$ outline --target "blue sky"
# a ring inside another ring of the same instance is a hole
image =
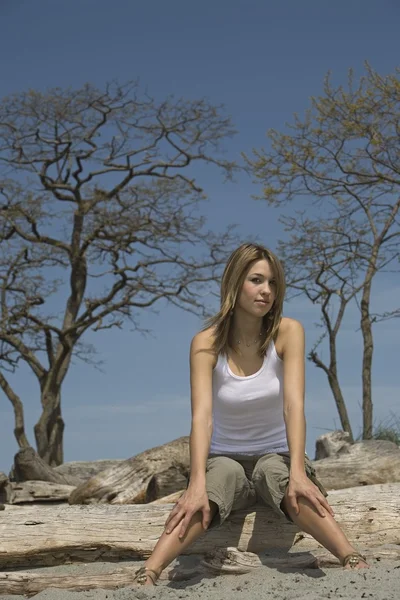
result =
[[[270,128],[282,130],[295,111],[301,115],[309,104],[309,97],[321,93],[324,75],[331,69],[334,83],[345,83],[350,66],[360,76],[366,59],[382,74],[393,72],[399,61],[398,27],[400,7],[395,0],[323,2],[319,1],[205,0],[201,3],[180,0],[136,2],[129,0],[71,0],[67,3],[41,0],[1,0],[0,5],[1,34],[0,43],[1,66],[0,97],[31,88],[42,90],[51,87],[77,87],[88,81],[99,86],[115,78],[122,82],[138,78],[157,99],[171,94],[188,98],[207,97],[212,103],[225,105],[239,133],[226,148],[232,158],[268,144],[265,131]],[[63,389],[63,412],[66,423],[65,440],[65,460],[125,457],[188,433],[190,424],[188,354],[190,340],[201,325],[199,320],[172,307],[159,306],[159,314],[143,313],[140,322],[154,332],[146,338],[126,328],[122,331],[111,331],[89,336],[103,362],[102,372],[77,361],[71,369]],[[210,199],[203,209],[212,228],[221,229],[229,222],[237,223],[242,238],[257,236],[273,250],[282,230],[277,220],[279,213],[250,198],[260,190],[245,175],[227,185],[213,172],[202,170],[198,177]],[[399,320],[376,327],[373,384],[376,421],[383,420],[398,410],[399,379],[397,363]],[[361,348],[357,328],[357,312],[349,313],[339,341],[341,383],[356,434],[360,429],[360,399]],[[308,423],[307,451],[313,456],[316,436],[340,424],[325,376],[308,363],[306,408]],[[28,436],[33,443],[32,427],[39,415],[39,395],[36,380],[23,368],[11,381],[25,405]],[[0,470],[8,471],[17,448],[13,435],[13,415],[7,398],[0,391]],[[306,328],[308,348],[319,334],[314,325],[318,317],[306,300],[299,299],[285,306],[285,313],[301,320]],[[374,287],[374,307],[399,306],[400,287],[393,274]]]

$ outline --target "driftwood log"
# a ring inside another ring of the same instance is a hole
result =
[[[59,466],[54,467],[54,471],[59,474],[76,477],[81,482],[85,481],[105,470],[115,468],[125,461],[125,459],[101,459],[103,460],[85,461],[75,461],[67,462]]]
[[[79,486],[73,491],[69,499],[70,504],[110,503],[117,504],[145,503],[147,488],[152,477],[169,469],[175,467],[183,472],[189,468],[189,437],[182,437],[163,445],[145,451],[127,460],[116,466],[103,471]],[[179,481],[177,486],[174,491],[178,491],[183,485]]]
[[[181,497],[185,490],[183,489],[166,496],[153,501],[150,503],[154,505],[161,504],[175,504],[179,499]]]
[[[147,486],[145,497],[145,502],[147,503],[155,501],[171,495],[185,488],[188,481],[188,470],[180,466],[173,466],[163,471],[152,476]]]
[[[7,506],[5,511],[0,512],[0,568],[29,567],[51,565],[74,561],[140,559],[149,556],[163,530],[166,519],[173,505],[169,504],[123,505],[71,506],[65,505],[37,507]],[[385,484],[334,491],[330,494],[329,498],[337,519],[353,543],[360,547],[372,547],[384,544],[400,544],[400,484]],[[216,548],[235,547],[243,551],[259,552],[267,549],[285,551],[293,547],[297,551],[311,551],[318,548],[317,542],[266,507],[257,506],[255,511],[236,511],[222,527],[211,530],[188,549],[186,553],[204,554]]]
[[[72,504],[110,503],[115,504],[135,504],[152,502],[170,494],[179,492],[186,487],[189,467],[189,437],[183,437],[164,445],[147,450],[127,460],[108,460],[68,463],[56,468],[49,467],[32,448],[22,450],[15,456],[15,474],[18,482],[33,480],[76,486],[67,500]],[[390,482],[400,482],[400,448],[391,442],[371,440],[349,444],[348,435],[339,431],[320,436],[317,441],[316,450],[316,459],[313,463],[319,478],[328,490]],[[0,481],[0,502],[4,490]]]
[[[6,502],[10,504],[38,503],[43,502],[66,502],[72,491],[75,489],[74,486],[49,482],[37,481],[28,481],[19,483],[11,482],[6,486]]]
[[[79,477],[58,472],[47,464],[31,447],[22,449],[15,455],[13,473],[16,482],[33,481],[44,481],[68,485],[77,486],[83,482]]]
[[[348,454],[351,445],[349,433],[341,430],[336,430],[319,436],[316,441],[316,446],[315,461],[331,457],[337,457],[343,454]]]
[[[121,463],[114,468],[108,469],[93,477],[73,491],[69,500],[70,504],[108,503],[146,503],[181,490],[186,487],[186,479],[189,466],[189,454],[188,437],[183,437],[162,446],[150,449]],[[318,454],[326,457],[313,462],[319,478],[328,490],[390,482],[400,482],[400,449],[393,442],[370,440],[351,444],[347,441],[345,432],[334,432],[318,438],[317,444]]]
[[[0,472],[0,506],[3,506],[4,503],[7,502],[7,487],[9,482],[8,478],[6,474],[2,472]]]
[[[326,456],[318,460],[314,460],[313,465],[319,478],[327,490],[338,489],[391,482],[400,482],[400,449],[394,442],[378,440],[365,440],[352,444],[347,441],[345,432],[335,432],[321,437],[317,440],[317,456]]]

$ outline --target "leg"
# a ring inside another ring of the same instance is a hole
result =
[[[297,516],[291,507],[290,507],[285,494],[281,505],[285,513],[289,515],[290,519],[303,531],[311,535],[321,544],[342,562],[345,557],[358,551],[354,548],[350,543],[339,525],[331,515],[327,513],[325,517],[321,517],[310,503],[304,498],[298,498],[299,512]],[[362,559],[354,568],[364,568],[369,566]],[[344,568],[351,568],[349,565]]]
[[[212,517],[210,527],[220,524],[225,520],[232,510],[237,510],[255,502],[255,492],[246,477],[243,467],[235,460],[222,456],[217,456],[207,460],[206,483],[206,488],[209,500]],[[199,512],[194,515],[183,538],[179,539],[179,527],[175,528],[170,534],[163,533],[159,539],[151,555],[145,564],[145,568],[151,569],[158,577],[162,571],[168,565],[197,539],[204,533],[202,522],[202,514]],[[149,574],[145,585],[150,585],[154,583]]]
[[[179,527],[176,527],[169,535],[163,532],[156,545],[151,555],[144,566],[153,571],[159,576],[164,569],[178,556],[201,536],[205,531],[202,525],[202,515],[199,511],[193,517],[189,525],[184,538],[178,539]],[[211,516],[214,517],[218,511],[218,507],[214,502],[210,502]],[[149,576],[148,576],[146,585],[154,585]]]
[[[287,517],[292,521],[302,530],[311,535],[342,562],[345,557],[357,552],[347,539],[344,533],[334,518],[328,515],[322,518],[305,498],[299,498],[298,502],[300,510],[297,516],[287,503],[287,488],[289,480],[290,458],[288,454],[270,454],[260,458],[254,470],[253,479],[257,493],[266,504],[271,506],[281,514]],[[326,494],[323,488],[316,478],[314,469],[306,456],[305,463],[307,476],[320,488],[322,492]],[[369,566],[361,559],[355,568],[361,568]],[[350,565],[345,567],[350,568]]]

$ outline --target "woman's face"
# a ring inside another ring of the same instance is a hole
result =
[[[254,316],[263,317],[268,313],[271,308],[276,297],[276,282],[274,274],[270,264],[266,259],[262,259],[253,264],[247,272],[238,301],[238,306],[246,312]]]

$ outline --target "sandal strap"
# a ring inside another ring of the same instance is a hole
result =
[[[342,560],[342,564],[344,567],[349,564],[351,568],[355,568],[359,563],[361,561],[366,562],[366,557],[363,555],[357,552],[353,552],[349,554]]]
[[[159,577],[159,574],[155,571],[149,568],[145,567],[141,567],[135,572],[134,581],[136,582],[140,585],[145,585],[147,581],[147,577],[149,577],[154,585],[156,585],[156,583]]]

